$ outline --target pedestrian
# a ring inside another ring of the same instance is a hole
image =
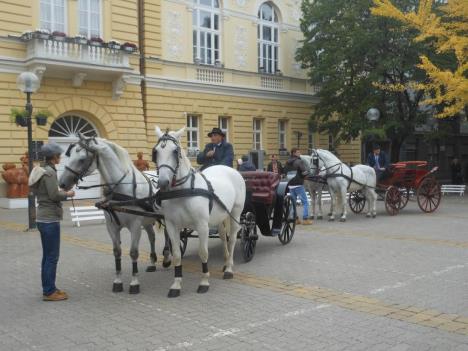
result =
[[[68,297],[67,293],[61,290],[56,287],[56,272],[60,249],[60,222],[63,218],[63,211],[61,202],[75,195],[74,191],[67,191],[59,190],[56,167],[60,162],[60,158],[63,151],[59,145],[55,143],[49,143],[42,146],[41,151],[45,159],[45,163],[34,168],[29,178],[29,186],[35,194],[37,198],[38,206],[36,212],[36,221],[37,227],[40,233],[43,252],[41,267],[41,276],[44,301],[55,301],[66,300]]]
[[[460,185],[463,184],[463,180],[462,169],[461,163],[459,162],[458,158],[454,158],[452,161],[451,166],[451,172],[452,184],[456,185]]]
[[[211,143],[207,144],[203,152],[200,152],[197,157],[197,163],[202,165],[201,170],[214,165],[224,165],[229,167],[233,167],[234,154],[232,145],[225,140],[225,133],[219,128],[213,128],[211,132],[207,136],[211,138]]]
[[[251,161],[247,155],[243,155],[241,160],[242,162],[240,166],[239,165],[239,170],[240,172],[249,171],[256,171],[256,167],[255,166]]]
[[[297,198],[299,197],[301,201],[303,207],[303,211],[302,220],[296,217],[296,223],[299,224],[309,225],[313,223],[309,218],[308,213],[309,213],[307,196],[303,185],[305,176],[309,173],[305,163],[300,157],[301,154],[299,148],[293,148],[291,151],[291,155],[286,164],[285,171],[288,172],[295,170],[296,172],[295,176],[289,181],[289,190],[293,201],[297,204]]]
[[[283,167],[281,163],[277,158],[277,156],[276,154],[272,154],[271,157],[271,161],[268,165],[267,167],[267,171],[279,174],[280,175],[284,174],[283,173]]]

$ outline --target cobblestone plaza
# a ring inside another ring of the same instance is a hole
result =
[[[384,214],[383,203],[379,202],[379,216],[373,221],[362,216],[350,215],[347,223],[315,222],[311,227],[298,226],[293,242],[283,247],[276,238],[260,237],[255,258],[245,265],[237,250],[235,279],[231,281],[221,280],[222,250],[220,240],[210,240],[211,290],[203,296],[196,293],[200,272],[196,238],[190,241],[184,261],[184,284],[181,297],[169,300],[166,295],[173,278],[173,269],[163,269],[158,262],[157,273],[145,273],[144,268],[148,258],[148,240],[142,236],[140,267],[141,294],[128,295],[131,266],[128,256],[128,235],[123,235],[126,256],[123,261],[125,293],[116,294],[111,292],[114,268],[111,244],[103,224],[86,224],[76,229],[66,217],[62,227],[62,242],[57,284],[71,294],[70,300],[56,303],[42,302],[40,280],[41,245],[36,232],[24,232],[27,216],[24,210],[0,210],[0,253],[3,263],[0,267],[3,283],[0,288],[0,350],[336,350],[438,350],[468,350],[468,279],[467,199],[450,197],[444,198],[440,209],[432,215],[423,215],[413,202],[395,218]],[[158,254],[161,250],[162,238],[157,237]]]

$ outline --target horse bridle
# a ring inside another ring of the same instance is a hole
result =
[[[83,139],[76,143],[70,144],[65,154],[68,157],[70,157],[72,149],[77,145],[82,148],[86,150],[87,156],[92,153],[92,156],[89,161],[87,165],[83,169],[81,172],[76,171],[69,167],[70,166],[65,166],[65,169],[75,175],[74,182],[76,183],[80,180],[81,182],[88,172],[92,165],[95,159],[99,168],[99,158],[97,152],[91,148],[89,144],[91,141],[97,144],[95,137],[87,139]]]
[[[152,161],[157,165],[157,169],[158,175],[161,168],[167,168],[173,173],[172,182],[172,187],[185,183],[188,179],[191,176],[192,172],[190,172],[185,176],[177,181],[177,174],[180,167],[180,161],[182,157],[182,153],[180,145],[178,140],[174,137],[170,135],[166,132],[158,141],[158,142],[153,149],[152,156]],[[169,141],[174,143],[176,147],[174,151],[174,156],[176,160],[176,164],[175,168],[167,164],[158,164],[157,159],[157,153],[156,148],[159,146],[164,149]]]
[[[341,165],[341,163],[338,163],[328,167],[321,169],[319,165],[319,161],[322,161],[325,166],[325,161],[321,158],[317,151],[313,150],[312,157],[312,164],[315,166],[316,170],[314,176],[318,176],[321,171],[325,171],[328,176],[328,170]],[[339,170],[337,169],[336,171],[331,174],[333,174],[337,172]]]

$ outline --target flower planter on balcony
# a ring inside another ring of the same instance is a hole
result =
[[[121,45],[116,43],[108,43],[107,46],[110,49],[115,50],[119,50],[121,49]]]
[[[50,34],[46,33],[35,33],[35,37],[36,37],[40,39],[46,40],[50,39]]]
[[[91,41],[88,43],[92,46],[101,47],[103,46],[103,43],[96,41]]]
[[[88,43],[88,42],[87,38],[79,36],[78,36],[74,38],[74,42],[77,44],[83,45],[87,45]]]
[[[137,51],[137,47],[136,45],[132,43],[127,42],[123,44],[122,47],[123,50],[129,53],[133,53],[133,52]]]
[[[65,41],[67,36],[66,35],[65,33],[57,31],[54,31],[52,34],[52,36],[53,40],[58,41]]]

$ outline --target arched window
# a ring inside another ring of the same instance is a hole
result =
[[[102,14],[101,6],[102,8],[101,0],[79,0],[79,33],[84,36],[88,38],[95,37],[102,37],[101,28],[101,12]]]
[[[77,138],[80,133],[87,137],[94,137],[98,135],[96,128],[89,122],[85,119],[81,117],[74,115],[66,115],[55,120],[52,124],[49,131],[49,138]]]
[[[279,34],[278,15],[276,10],[271,3],[267,2],[260,7],[258,14],[258,64],[260,72],[269,73],[275,73],[279,70],[278,66],[279,48]]]
[[[221,59],[220,40],[220,7],[219,0],[193,0],[194,5],[193,16],[193,52],[194,62],[209,65],[214,65],[220,63]]]

